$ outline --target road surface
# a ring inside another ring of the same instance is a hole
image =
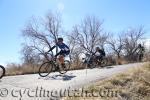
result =
[[[52,73],[48,76],[43,78],[44,77],[41,77],[37,74],[21,75],[15,76],[11,76],[3,77],[0,81],[0,100],[59,100],[59,97],[62,96],[67,95],[65,94],[63,95],[64,91],[66,94],[66,90],[68,92],[72,91],[76,88],[82,87],[82,86],[86,85],[99,81],[108,77],[110,77],[115,74],[127,71],[127,69],[136,67],[142,65],[142,63],[133,63],[135,64],[130,64],[114,66],[109,66],[105,68],[96,68],[92,69],[76,70],[67,72],[65,75],[61,76],[58,72]]]

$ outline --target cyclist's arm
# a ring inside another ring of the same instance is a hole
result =
[[[54,46],[48,50],[48,52],[52,51],[56,46]]]
[[[94,56],[96,52],[89,51],[89,54],[87,51],[87,54]]]
[[[65,44],[63,44],[63,48],[59,48],[64,51],[65,49],[65,51],[69,51],[70,50],[68,46]]]

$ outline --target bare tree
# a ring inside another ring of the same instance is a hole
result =
[[[112,50],[113,50],[114,53],[117,57],[118,60],[121,56],[121,55],[123,48],[123,39],[120,34],[117,39],[113,39],[115,38],[112,36],[110,38],[107,42]]]
[[[108,37],[108,34],[104,33],[102,26],[102,22],[97,19],[96,17],[91,17],[89,16],[85,18],[80,25],[77,25],[73,27],[73,31],[72,32],[78,36],[75,39],[78,45],[80,45],[80,47],[81,47],[87,52],[94,52],[95,47],[97,46],[101,46],[103,48],[106,41]]]
[[[78,34],[76,33],[70,33],[72,34],[68,34],[68,39],[67,37],[68,41],[68,45],[70,49],[70,58],[73,63],[73,64],[76,66],[74,67],[79,66],[80,62],[80,55],[82,52],[83,51],[81,47],[80,48],[80,44],[79,46],[77,42],[76,41],[77,36],[78,38]]]
[[[33,53],[33,49],[25,45],[23,46],[25,47],[23,47],[21,52],[23,56],[22,58],[25,65],[26,64],[34,64],[35,62],[35,58],[38,58],[34,56],[37,56]]]
[[[38,19],[34,18],[31,20],[23,30],[22,32],[24,37],[26,38],[26,43],[28,48],[30,48],[30,51],[31,49],[33,53],[34,51],[34,54],[41,54],[46,57],[46,56],[45,52],[49,50],[49,48],[50,50],[52,45],[51,44],[52,42],[56,42],[56,41],[61,30],[61,23],[60,16],[57,14],[50,13],[44,18]]]
[[[124,33],[124,51],[128,60],[131,61],[135,61],[136,60],[136,56],[135,53],[137,49],[139,43],[145,33],[144,29],[142,28],[144,27],[140,27],[138,28],[133,28],[125,32]]]

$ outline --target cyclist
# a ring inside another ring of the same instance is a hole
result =
[[[142,61],[144,54],[145,49],[144,46],[143,47],[140,43],[138,46],[138,60],[141,61]]]
[[[99,60],[101,61],[103,58],[104,56],[105,58],[105,53],[104,49],[100,49],[99,47],[96,47],[96,50],[94,54],[95,55],[95,59],[96,61]]]
[[[63,67],[65,67],[64,61],[64,57],[68,55],[69,55],[70,51],[69,47],[64,43],[63,42],[63,38],[58,38],[57,41],[56,45],[51,48],[48,52],[53,50],[54,48],[58,46],[60,48],[60,52],[59,52],[55,55],[56,59],[58,55],[59,56],[58,59],[62,66]]]

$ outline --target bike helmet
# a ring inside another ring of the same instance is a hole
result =
[[[63,38],[58,38],[58,41],[63,41]]]

